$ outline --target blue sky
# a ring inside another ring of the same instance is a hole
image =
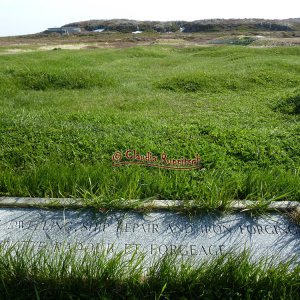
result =
[[[67,0],[0,0],[0,36],[36,33],[44,30],[50,27],[58,27],[70,22],[94,19],[100,19],[123,18],[141,20],[193,20],[217,18],[274,18],[279,19],[300,17],[300,0],[287,0],[283,1],[273,0],[207,0],[203,1],[195,0],[166,0],[153,0],[149,1],[135,0],[116,0],[112,1],[106,0]]]

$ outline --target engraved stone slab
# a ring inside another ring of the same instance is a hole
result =
[[[0,208],[0,243],[23,245],[27,244],[38,249],[45,247],[51,250],[58,250],[63,246],[76,248],[79,252],[85,250],[104,249],[108,255],[122,251],[127,255],[136,250],[144,253],[146,259],[150,261],[154,258],[170,253],[177,253],[180,257],[197,259],[206,258],[212,258],[231,250],[238,251],[249,248],[254,258],[276,256],[281,261],[295,257],[299,263],[300,243],[300,227],[285,216],[275,212],[269,213],[265,216],[251,217],[244,213],[234,213],[226,215],[203,214],[193,217],[169,211],[159,211],[147,213],[113,211],[106,213],[89,210],[61,209],[21,208]]]

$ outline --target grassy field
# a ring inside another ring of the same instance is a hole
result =
[[[224,208],[233,200],[240,199],[258,200],[260,206],[277,199],[300,201],[300,86],[300,47],[272,47],[213,45],[190,45],[188,36],[174,40],[161,39],[157,43],[154,36],[138,42],[149,44],[130,47],[134,43],[129,39],[119,42],[112,34],[108,37],[116,42],[113,47],[105,42],[87,45],[91,49],[62,50],[58,39],[47,52],[35,43],[10,45],[5,43],[0,48],[0,196],[76,197],[85,198],[88,204],[93,206],[120,207],[125,200],[172,199],[195,200],[201,209]],[[227,254],[212,261],[204,261],[198,265],[176,264],[171,256],[154,264],[145,274],[141,260],[124,261],[121,253],[111,258],[101,253],[87,253],[80,259],[69,252],[58,255],[48,255],[42,251],[36,256],[28,249],[3,249],[3,242],[0,246],[0,295],[4,299],[220,299],[296,299],[299,293],[299,266],[291,267],[292,261],[274,265],[267,261],[251,262],[247,253],[236,255]],[[158,157],[164,152],[169,158],[194,158],[197,154],[201,156],[201,169],[177,170],[138,165],[113,166],[112,157],[117,150],[124,156],[127,149],[137,150],[142,156],[149,152]],[[68,42],[77,44],[75,37],[70,37]]]
[[[185,47],[159,45],[123,48],[40,51],[0,56],[0,196],[73,197],[92,198],[95,205],[105,201],[128,199],[194,199],[203,207],[221,208],[234,199],[248,199],[266,202],[279,199],[300,201],[300,122],[300,47],[203,46]],[[112,156],[116,150],[125,153],[127,149],[135,149],[142,155],[149,151],[158,157],[165,152],[169,158],[194,158],[197,153],[201,156],[202,170],[167,170],[158,168],[132,165],[112,167]]]

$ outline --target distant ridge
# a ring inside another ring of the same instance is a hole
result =
[[[70,26],[79,27],[84,31],[92,31],[102,29],[106,31],[115,31],[127,33],[136,31],[136,30],[152,32],[174,32],[178,31],[189,32],[206,32],[229,31],[235,30],[244,31],[296,31],[300,30],[300,18],[282,19],[284,20],[272,19],[257,19],[209,19],[190,21],[141,21],[124,19],[94,20],[75,22],[64,25],[63,27]]]

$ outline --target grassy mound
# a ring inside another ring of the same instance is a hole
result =
[[[229,91],[246,90],[248,91],[263,87],[270,88],[275,85],[282,86],[295,86],[299,81],[295,76],[285,76],[280,72],[272,70],[264,69],[262,70],[250,70],[241,74],[229,73],[222,74],[218,73],[210,73],[202,72],[181,74],[168,78],[161,79],[160,81],[154,83],[154,86],[163,90],[168,90],[176,92],[191,93],[199,92],[208,93],[220,93]]]
[[[287,98],[282,99],[276,107],[277,110],[285,114],[295,115],[299,115],[300,113],[300,94],[299,92],[291,96],[285,97]]]
[[[33,90],[43,90],[54,89],[52,90],[67,89],[71,90],[76,89],[86,89],[94,87],[103,88],[101,87],[113,86],[114,80],[103,73],[89,70],[79,69],[73,69],[63,68],[59,69],[57,68],[55,69],[13,69],[7,70],[5,75],[9,77],[9,79],[22,89]]]

